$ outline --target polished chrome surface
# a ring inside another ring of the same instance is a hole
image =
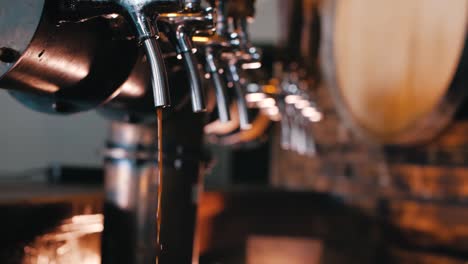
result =
[[[151,84],[153,89],[154,103],[155,107],[165,107],[170,105],[169,88],[166,70],[163,61],[160,49],[156,40],[159,38],[155,18],[162,10],[168,6],[170,6],[172,10],[177,10],[182,7],[180,1],[176,0],[88,0],[77,1],[83,3],[88,2],[118,4],[125,10],[132,20],[138,39],[142,44],[145,50],[151,70]]]
[[[224,123],[230,122],[229,103],[226,99],[226,88],[221,80],[220,71],[231,77],[231,83],[233,82],[232,74],[229,65],[238,63],[233,59],[239,44],[231,39],[232,32],[229,31],[227,2],[219,0],[210,2],[216,11],[216,28],[215,32],[209,32],[205,31],[199,32],[194,39],[198,48],[204,50],[205,58],[205,68],[212,80],[216,95],[219,120]],[[248,110],[245,103],[245,99],[242,97],[238,103],[239,108],[244,108],[238,112],[241,113],[241,124],[242,129],[250,128],[250,124],[246,114]],[[234,81],[237,88],[236,89],[237,98],[241,97],[243,87],[241,87],[238,81]],[[226,64],[226,55],[230,58]]]
[[[206,110],[205,97],[198,68],[198,63],[196,57],[192,54],[197,51],[193,47],[191,37],[196,31],[203,30],[208,30],[214,27],[213,12],[212,8],[202,9],[199,5],[199,1],[184,1],[184,10],[177,13],[167,13],[159,15],[159,21],[163,24],[163,28],[175,47],[179,55],[183,61],[189,75],[191,96],[192,108],[194,112],[201,112]]]
[[[228,75],[232,81],[234,89],[236,96],[236,100],[239,117],[240,127],[243,130],[251,129],[252,125],[249,117],[247,103],[245,98],[246,94],[241,82],[239,75],[237,66],[234,64],[228,64]]]
[[[0,5],[0,76],[4,75],[14,64],[18,58],[17,56],[10,56],[16,54],[22,54],[27,48],[41,19],[44,4],[44,0],[24,0],[22,1],[3,1]]]
[[[240,124],[240,128],[244,130],[252,128],[251,122],[249,118],[247,104],[245,98],[245,88],[239,77],[239,71],[243,63],[259,62],[260,56],[254,47],[252,47],[248,38],[246,21],[248,17],[253,15],[253,5],[254,1],[245,1],[240,4],[235,1],[223,0],[218,0],[214,2],[216,7],[218,16],[217,23],[216,38],[213,38],[212,42],[216,43],[215,47],[219,50],[219,58],[224,61],[225,69],[227,77],[234,88]],[[242,25],[236,29],[237,21],[245,22],[238,25]]]
[[[49,113],[70,113],[88,110],[97,106],[113,95],[131,70],[136,58],[138,47],[134,41],[126,38],[128,31],[120,18],[110,19],[98,17],[84,21],[80,23],[68,22],[59,23],[57,16],[58,2],[54,1],[47,1],[42,16],[34,35],[27,48],[20,56],[18,60],[0,80],[0,87],[9,90],[12,95],[25,105],[36,110]],[[117,24],[120,26],[109,30],[113,24]]]
[[[147,14],[143,13],[143,9],[154,1],[136,1],[127,0],[125,1],[118,1],[127,11],[134,23],[139,39],[143,44],[151,70],[151,76],[154,100],[155,107],[165,107],[170,105],[169,88],[166,70],[163,61],[160,49],[157,42],[158,37],[155,22],[153,19],[154,14]]]
[[[208,47],[205,54],[206,60],[206,67],[212,79],[215,90],[219,120],[224,123],[228,122],[231,118],[230,117],[229,106],[226,88],[225,84],[222,80],[217,67],[212,49]]]
[[[170,105],[169,85],[168,84],[167,75],[160,49],[155,38],[148,38],[143,41],[143,45],[145,48],[146,53],[146,57],[149,63],[151,71],[151,82],[153,90],[154,102],[155,107],[165,107]]]
[[[157,175],[157,166],[154,161],[155,155],[156,136],[154,127],[113,122],[111,126],[107,147],[105,153],[105,202],[104,206],[105,224],[102,246],[102,263],[154,263],[156,259],[156,216],[158,180]]]

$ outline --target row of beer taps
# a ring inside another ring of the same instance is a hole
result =
[[[279,107],[282,118],[280,123],[281,127],[281,139],[280,143],[282,148],[294,151],[302,155],[315,156],[317,152],[316,144],[314,139],[312,125],[322,120],[323,115],[316,103],[313,99],[309,92],[310,89],[308,81],[301,80],[300,74],[293,70],[288,72],[284,73],[283,79],[280,88],[282,96],[280,98]]]
[[[160,49],[160,32],[172,45],[187,74],[193,112],[204,112],[213,105],[206,103],[205,89],[207,82],[213,88],[217,115],[217,123],[225,124],[235,120],[240,130],[249,130],[252,126],[248,108],[253,106],[258,108],[273,121],[280,121],[282,134],[281,147],[292,150],[301,154],[314,155],[316,151],[311,131],[311,124],[320,121],[323,116],[310,94],[310,83],[298,67],[287,65],[286,70],[275,70],[274,77],[270,83],[260,84],[246,78],[245,70],[260,69],[262,56],[260,50],[252,45],[248,31],[248,23],[253,19],[255,11],[255,0],[209,0],[205,2],[201,0],[75,0],[77,5],[87,1],[96,4],[117,3],[125,10],[134,26],[136,37],[143,48],[151,71],[151,81],[155,108],[161,108],[171,106],[170,90],[163,55]],[[235,118],[231,118],[233,113],[233,103],[237,112]],[[231,105],[231,95],[234,100]]]
[[[280,123],[280,145],[282,149],[294,151],[301,155],[313,157],[317,154],[317,148],[313,133],[313,124],[319,122],[323,119],[323,114],[311,92],[314,85],[302,69],[294,64],[290,65],[286,71],[283,68],[284,63],[279,62],[274,65],[274,76],[267,85],[259,85],[254,83],[250,83],[247,88],[248,93],[246,96],[248,103],[257,107],[272,120]]]
[[[103,14],[110,19],[119,17],[117,13],[127,18],[133,28],[135,37],[138,42],[143,49],[149,66],[155,108],[163,108],[171,106],[171,89],[176,87],[169,87],[168,73],[164,62],[165,54],[161,50],[161,43],[159,39],[163,36],[172,44],[187,75],[190,92],[192,109],[195,113],[207,111],[207,106],[205,90],[206,85],[202,77],[209,79],[214,90],[218,118],[220,122],[225,123],[231,121],[230,104],[230,94],[233,94],[239,115],[239,125],[241,129],[249,129],[251,124],[245,99],[245,88],[240,79],[240,72],[243,67],[260,67],[261,54],[250,42],[248,31],[248,22],[253,18],[255,0],[211,0],[207,1],[197,0],[63,0],[70,9],[80,9],[87,10],[76,20],[83,21],[89,18]],[[89,10],[103,10],[89,12]]]
[[[207,109],[201,75],[211,80],[215,93],[218,118],[222,123],[228,122],[231,118],[228,90],[232,88],[239,115],[239,124],[241,129],[247,129],[251,128],[245,96],[245,88],[241,82],[239,71],[246,65],[253,67],[260,67],[261,54],[250,42],[247,25],[254,13],[254,0],[246,0],[242,2],[230,0],[211,0],[208,7],[202,7],[202,0],[182,0],[182,9],[167,9],[171,12],[162,12],[156,15],[154,11],[148,12],[151,6],[159,3],[166,8],[167,1],[121,0],[117,2],[125,9],[133,21],[139,41],[144,48],[151,70],[153,94],[155,108],[171,106],[170,91],[161,52],[157,41],[159,32],[163,32],[173,45],[177,53],[177,58],[182,61],[189,78],[192,109],[195,112],[203,112]],[[200,72],[198,60],[204,67],[205,75]],[[104,2],[107,0],[94,0],[98,2]]]
[[[69,0],[78,5],[86,2],[100,5],[117,4],[124,10],[134,27],[136,37],[145,52],[149,66],[155,107],[160,108],[171,106],[170,89],[163,56],[160,47],[160,31],[174,48],[181,63],[185,68],[188,79],[193,113],[207,111],[207,105],[204,88],[208,82],[214,90],[218,123],[227,123],[231,121],[232,107],[230,100],[232,95],[237,113],[235,117],[239,130],[249,130],[252,126],[248,108],[253,106],[258,108],[272,120],[281,122],[281,147],[303,154],[314,155],[316,151],[314,141],[310,130],[311,124],[320,121],[323,116],[310,94],[310,84],[301,72],[300,67],[292,67],[288,65],[287,70],[276,70],[272,81],[267,84],[259,84],[245,78],[244,70],[260,69],[262,56],[261,51],[252,45],[248,31],[248,25],[255,12],[255,0],[210,0],[202,3],[202,0]]]

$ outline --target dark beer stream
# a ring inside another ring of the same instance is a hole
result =
[[[162,130],[162,108],[158,108],[157,110],[157,141],[158,153],[157,157],[158,161],[158,181],[157,210],[156,214],[157,220],[157,244],[159,251],[162,251],[162,246],[160,241],[161,227],[161,205],[162,195],[163,167],[163,163]],[[157,264],[159,263],[159,253],[156,259]]]

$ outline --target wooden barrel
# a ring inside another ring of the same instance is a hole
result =
[[[425,251],[438,250],[440,254],[450,256],[462,256],[468,259],[468,177],[467,147],[468,121],[459,121],[453,123],[439,136],[435,140],[423,145],[410,147],[394,146],[385,148],[386,161],[390,178],[387,195],[383,197],[386,201],[382,211],[384,221],[389,224],[389,240],[399,244],[404,244],[412,248]]]
[[[383,143],[411,144],[429,140],[447,126],[456,110],[463,101],[468,91],[468,49],[466,45],[466,34],[468,15],[468,0],[443,1],[437,0],[328,0],[322,1],[321,10],[322,27],[321,54],[321,65],[327,85],[333,97],[340,115],[349,127],[359,135],[374,142]]]

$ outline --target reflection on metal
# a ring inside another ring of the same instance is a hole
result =
[[[198,69],[198,62],[194,54],[198,50],[193,47],[191,38],[196,31],[205,30],[210,30],[215,27],[214,20],[214,12],[212,8],[203,9],[201,6],[201,0],[188,0],[183,1],[184,9],[177,13],[171,13],[161,14],[158,21],[163,25],[162,27],[169,39],[173,44],[178,54],[178,58],[182,60],[189,78],[189,84],[191,93],[192,109],[195,112],[201,112],[206,110],[204,94],[200,75]]]
[[[230,112],[231,120],[224,122],[218,119],[206,125],[205,124],[204,130],[205,134],[223,135],[228,134],[236,130],[239,126],[239,119],[237,114],[237,104],[232,104],[230,108]]]
[[[254,13],[254,1],[244,1],[240,2],[225,0],[212,1],[217,14],[216,32],[200,32],[192,39],[201,49],[205,50],[206,58],[205,66],[212,79],[216,92],[219,120],[223,123],[228,123],[227,126],[233,124],[228,122],[230,118],[228,109],[229,103],[225,97],[226,92],[224,82],[220,80],[224,77],[228,80],[227,85],[233,88],[236,97],[238,120],[240,129],[245,130],[251,129],[251,122],[248,110],[248,103],[245,98],[246,92],[245,82],[242,79],[242,74],[241,70],[253,69],[257,69],[261,67],[261,52],[251,44],[247,28],[248,22],[251,21]]]
[[[261,62],[254,62],[250,63],[245,63],[241,65],[241,68],[245,70],[249,70],[258,69],[262,67],[262,66]]]
[[[103,236],[103,263],[119,263],[123,260],[127,263],[154,263],[156,258],[156,216],[158,183],[157,172],[157,165],[155,161],[156,133],[154,127],[113,122],[111,126],[110,136],[105,154],[105,192],[106,196],[104,208],[105,220],[105,228]]]
[[[269,117],[261,113],[260,112],[252,122],[252,128],[248,130],[240,130],[239,132],[217,139],[217,141],[211,143],[215,143],[223,145],[233,146],[256,141],[260,141],[266,137],[267,131],[270,126],[271,122]]]
[[[276,101],[272,98],[268,97],[269,98],[266,98],[258,102],[257,104],[259,108],[270,108],[275,106],[276,105]]]
[[[266,95],[263,93],[255,92],[257,93],[249,93],[246,95],[246,99],[248,103],[257,103],[264,99],[265,99]]]

